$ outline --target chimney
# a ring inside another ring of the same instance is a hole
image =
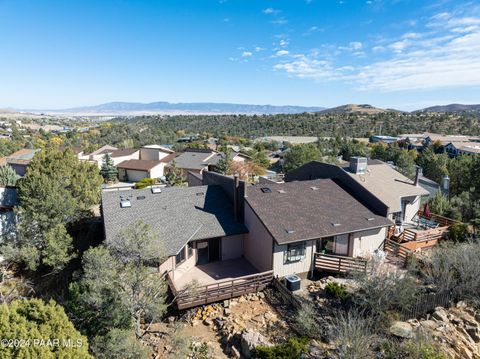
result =
[[[239,176],[237,172],[234,176],[234,180],[233,183],[234,187],[233,192],[233,197],[234,217],[237,222],[239,219],[239,193],[239,186],[240,182],[239,181]]]
[[[416,166],[415,183],[414,181],[415,186],[419,186],[419,183],[420,177],[422,174],[422,167],[418,166]]]
[[[443,178],[442,188],[443,190],[444,195],[447,197],[449,196],[449,191],[450,179],[448,175],[445,175]]]

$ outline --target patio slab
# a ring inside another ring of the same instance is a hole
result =
[[[195,266],[190,269],[179,276],[179,272],[175,273],[175,277],[174,284],[177,289],[181,289],[194,280],[198,281],[202,285],[214,284],[218,281],[229,280],[258,273],[258,272],[244,257],[239,259],[235,259],[222,261],[218,261],[202,265]]]

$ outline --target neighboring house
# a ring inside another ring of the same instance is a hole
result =
[[[252,159],[251,158],[251,157],[247,155],[240,152],[231,152],[229,155],[229,159],[230,161],[239,162],[244,162]]]
[[[11,166],[19,176],[24,176],[26,172],[28,166],[31,161],[36,153],[41,150],[37,149],[22,149],[10,155],[0,158],[0,167],[7,164]]]
[[[89,153],[82,153],[78,155],[78,159],[91,162],[97,164],[99,168],[101,168],[103,160],[105,154],[109,153],[110,154],[114,151],[119,150],[115,146],[105,145],[93,152]]]
[[[301,167],[286,174],[284,179],[288,182],[290,181],[307,180],[319,178],[330,178],[337,179],[350,188],[374,208],[386,213],[391,220],[402,222],[411,222],[419,210],[422,196],[428,196],[429,192],[421,186],[419,181],[412,181],[405,176],[394,169],[390,165],[378,160],[368,160],[365,158],[353,157],[351,162],[338,166],[316,161],[313,161]],[[417,170],[417,176],[420,176],[421,172]]]
[[[0,187],[0,244],[3,237],[14,233],[16,220],[15,214],[13,210],[17,202],[17,191],[15,187]]]
[[[480,142],[449,142],[444,148],[445,152],[451,157],[456,157],[460,155],[467,155],[471,156],[480,154]]]
[[[157,145],[147,145],[140,148],[140,155],[139,159],[144,160],[161,160],[170,155],[174,153],[172,150],[163,146]]]
[[[177,156],[170,162],[170,165],[175,165],[175,167],[181,169],[184,175],[186,175],[188,171],[194,172],[201,173],[206,170],[211,170],[219,162],[223,155],[220,153],[212,150],[202,149],[187,149],[181,153]]]
[[[118,177],[120,181],[129,182],[137,182],[145,178],[159,178],[164,176],[164,170],[167,162],[160,160],[144,160],[133,159],[122,162],[117,165],[118,173]]]
[[[140,150],[136,149],[119,149],[111,152],[110,153],[111,159],[113,160],[113,164],[116,166],[124,161],[131,160],[139,160]],[[103,162],[103,157],[102,159],[102,164]]]
[[[388,144],[395,143],[400,139],[397,137],[382,135],[374,135],[369,138],[369,142],[372,143],[383,143]]]

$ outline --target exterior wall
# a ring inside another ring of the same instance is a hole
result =
[[[164,158],[169,155],[169,154],[159,150],[160,149],[148,148],[141,148],[140,150],[140,154],[139,159],[144,160],[160,160]]]
[[[17,175],[22,176],[24,176],[26,172],[27,168],[27,165],[16,164],[12,164],[12,162],[10,165],[14,171],[15,171]]]
[[[419,196],[415,197],[402,198],[402,201],[407,201],[407,205],[405,207],[405,213],[404,217],[406,222],[412,222],[413,219],[417,213],[420,207],[421,198]]]
[[[225,260],[234,259],[242,257],[243,253],[243,247],[244,235],[238,235],[234,236],[222,237],[221,242],[221,260]]]
[[[298,274],[307,273],[311,270],[312,266],[312,261],[313,253],[315,246],[315,240],[310,240],[306,242],[306,247],[305,256],[302,260],[295,262],[289,263],[285,261],[285,253],[287,250],[287,245],[279,245],[275,244],[274,248],[273,259],[273,275],[281,277],[293,274]]]
[[[262,272],[270,270],[273,268],[272,257],[273,239],[249,205],[245,202],[245,219],[244,217],[245,224],[249,231],[249,233],[245,235],[244,242],[244,256],[258,271]]]
[[[187,179],[188,187],[201,186],[203,185],[203,179],[201,175],[193,173],[190,171],[188,171],[187,174]]]
[[[149,175],[150,178],[158,178],[164,176],[164,172],[165,164],[163,163],[161,163],[150,170]]]
[[[147,171],[129,170],[130,169],[126,170],[126,174],[129,182],[137,182],[143,179],[144,178],[148,178],[149,176]],[[123,180],[123,177],[120,177],[120,180]],[[119,176],[120,174],[120,169],[119,171]]]
[[[137,161],[139,158],[139,151],[137,151],[130,155],[126,156],[116,157],[112,157],[113,162],[115,166],[116,166],[122,162],[128,160],[136,159]]]
[[[386,237],[386,233],[387,227],[375,229],[359,232],[354,233],[353,238],[353,252],[351,256],[355,257],[362,256],[366,256],[373,253],[376,249],[380,248],[382,244]]]
[[[192,257],[188,258],[188,246],[186,246],[182,249],[185,251],[185,261],[177,267],[176,266],[175,256],[171,256],[163,263],[159,266],[158,271],[159,273],[163,274],[166,272],[172,271],[171,274],[174,279],[177,279],[194,266],[195,266],[197,258],[197,250],[193,248],[193,252]]]

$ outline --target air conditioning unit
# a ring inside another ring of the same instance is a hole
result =
[[[293,292],[299,290],[300,290],[301,284],[301,278],[296,275],[292,275],[285,277],[286,286],[289,290]]]

